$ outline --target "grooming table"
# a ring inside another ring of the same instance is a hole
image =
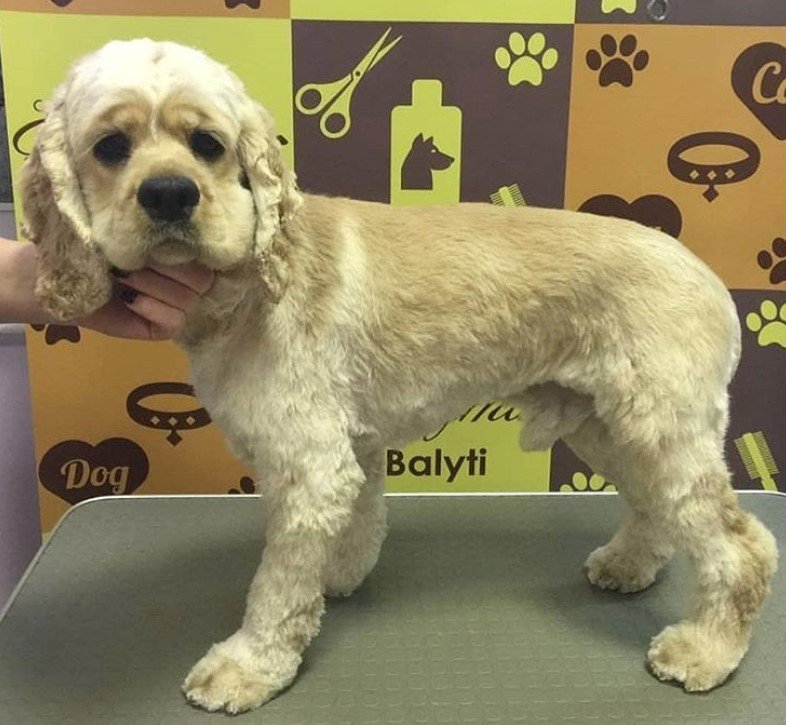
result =
[[[786,723],[786,584],[778,573],[743,666],[724,686],[706,695],[687,695],[677,686],[660,683],[645,670],[644,657],[650,638],[685,613],[693,589],[687,563],[679,558],[667,566],[651,589],[631,596],[599,591],[587,583],[581,567],[589,551],[610,539],[623,512],[616,494],[557,494],[500,496],[389,496],[390,532],[377,568],[351,599],[329,601],[320,635],[314,640],[293,686],[260,709],[239,717],[238,723],[277,725],[371,725],[437,723],[732,723]],[[0,722],[16,725],[126,723],[130,725],[222,722],[224,716],[191,709],[179,690],[183,677],[209,646],[234,632],[241,619],[247,587],[259,561],[262,540],[260,500],[252,496],[103,498],[75,507],[65,516],[26,574],[0,622]],[[742,506],[762,517],[786,552],[786,497],[777,493],[741,493]]]

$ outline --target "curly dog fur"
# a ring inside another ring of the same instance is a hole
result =
[[[205,708],[235,713],[259,706],[294,680],[305,647],[318,632],[325,594],[350,594],[373,568],[385,535],[382,456],[385,448],[414,440],[482,400],[495,399],[522,407],[527,419],[520,440],[525,449],[545,448],[561,437],[598,472],[616,483],[631,512],[617,534],[587,560],[587,575],[595,585],[627,592],[648,587],[677,548],[686,551],[696,568],[699,589],[692,613],[654,638],[646,658],[654,674],[701,691],[721,684],[741,661],[778,558],[774,539],[756,518],[740,509],[722,453],[728,418],[728,388],[741,352],[736,310],[723,283],[677,240],[635,223],[566,211],[471,204],[425,208],[405,208],[302,193],[284,164],[271,119],[230,71],[194,49],[144,39],[110,44],[77,63],[55,93],[22,180],[28,235],[40,248],[39,300],[64,320],[95,310],[111,293],[109,265],[134,271],[150,260],[169,263],[195,259],[217,270],[217,283],[188,321],[178,341],[188,353],[197,393],[239,457],[254,469],[263,487],[267,538],[264,557],[250,588],[240,630],[208,651],[187,676],[183,688],[190,701]],[[200,192],[199,202],[177,223],[155,221],[138,202],[141,183],[162,176],[190,179]],[[208,159],[194,142],[194,133],[208,133],[221,149]],[[97,152],[98,145],[111,135],[127,152],[117,159]]]

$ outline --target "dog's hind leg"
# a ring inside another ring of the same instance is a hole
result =
[[[350,523],[334,543],[329,553],[323,577],[325,595],[330,596],[348,596],[360,585],[376,564],[386,533],[386,504],[384,498],[384,449],[375,446],[358,454],[358,460],[365,474],[366,481],[356,501]]]
[[[623,593],[637,592],[650,586],[655,580],[656,574],[673,556],[675,547],[649,513],[647,501],[642,501],[636,486],[629,486],[627,482],[628,471],[620,451],[616,450],[604,424],[593,416],[564,439],[573,452],[595,472],[614,483],[629,510],[619,529],[608,543],[591,552],[585,564],[585,571],[591,583],[603,589],[617,590]]]
[[[598,472],[615,480],[631,505],[632,514],[609,544],[593,553],[588,560],[589,575],[597,584],[630,589],[646,584],[675,548],[686,552],[697,571],[698,591],[692,614],[682,622],[668,627],[653,639],[647,657],[650,668],[659,679],[680,681],[688,691],[706,691],[724,682],[737,667],[748,648],[752,624],[769,589],[769,583],[777,565],[777,548],[773,536],[755,517],[740,508],[723,457],[723,425],[694,411],[685,415],[665,433],[626,439],[620,427],[610,433],[601,423],[583,427],[569,441],[590,460],[597,460]],[[654,412],[650,419],[639,421],[652,432],[659,427]]]
[[[585,566],[589,580],[600,588],[631,592],[642,590],[654,582],[657,571],[671,558],[674,549],[663,537],[646,513],[646,507],[636,502],[634,494],[617,478],[618,463],[613,446],[604,425],[594,414],[592,398],[553,383],[532,387],[514,401],[521,406],[524,420],[520,437],[521,448],[526,451],[544,450],[552,446],[558,438],[564,439],[571,449],[597,473],[614,482],[632,511],[610,543],[591,552]]]
[[[748,648],[752,627],[777,566],[777,546],[774,538],[758,519],[740,508],[723,457],[721,441],[708,441],[700,439],[676,441],[677,447],[662,451],[658,458],[648,461],[653,466],[641,484],[652,514],[665,536],[688,554],[698,574],[698,593],[693,612],[688,619],[664,629],[652,642],[647,659],[654,674],[660,679],[681,681],[687,691],[704,691],[721,684],[737,667]]]

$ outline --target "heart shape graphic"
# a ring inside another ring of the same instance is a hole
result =
[[[786,47],[777,43],[763,42],[751,46],[742,52],[735,61],[731,74],[731,82],[735,93],[743,103],[770,132],[779,140],[786,140]]]
[[[233,9],[238,6],[242,4],[247,6],[252,9],[259,9],[261,5],[261,0],[225,0],[225,4],[228,9]]]
[[[149,462],[146,454],[138,444],[126,438],[112,438],[101,441],[95,447],[83,441],[73,440],[61,442],[47,451],[39,465],[39,479],[45,488],[68,503],[73,504],[99,496],[129,494],[139,488],[146,479],[149,471]]]
[[[646,226],[660,229],[667,234],[675,238],[679,235],[682,225],[682,217],[679,209],[673,201],[663,195],[649,195],[643,196],[629,203],[622,198],[611,194],[602,194],[590,198],[579,207],[578,211],[597,215],[614,217],[638,222]]]

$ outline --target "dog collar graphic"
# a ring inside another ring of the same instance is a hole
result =
[[[152,396],[166,394],[187,396],[194,399],[193,387],[185,383],[171,382],[159,382],[142,385],[136,388],[127,397],[127,411],[132,420],[141,425],[150,428],[169,431],[167,439],[173,447],[181,442],[182,437],[178,431],[192,430],[207,426],[211,421],[210,417],[206,410],[202,407],[184,411],[175,411],[159,410],[140,404],[144,400]]]
[[[668,167],[673,176],[682,181],[709,187],[702,194],[711,203],[719,194],[715,185],[736,183],[748,178],[758,169],[760,158],[759,147],[750,138],[729,132],[700,132],[680,138],[671,148],[668,155]],[[713,162],[703,163],[686,160],[681,154],[703,146],[725,146],[731,149],[738,149],[746,154],[743,158],[726,161],[720,160]]]

